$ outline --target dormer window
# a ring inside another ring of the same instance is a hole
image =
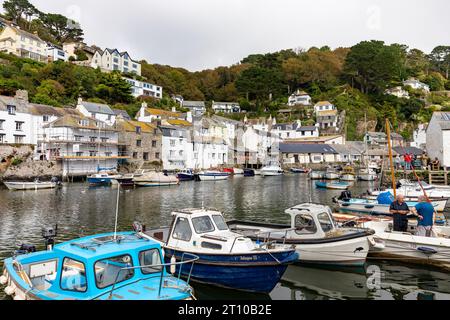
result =
[[[43,122],[48,122],[49,120],[49,116],[47,115],[43,115]]]
[[[136,128],[136,134],[141,134],[141,128],[142,127],[138,126]]]

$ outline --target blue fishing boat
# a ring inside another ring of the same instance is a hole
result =
[[[255,170],[251,169],[244,169],[244,177],[254,177],[255,175]]]
[[[189,169],[185,169],[179,172],[178,171],[177,177],[179,180],[180,181],[193,181],[195,177],[194,174],[193,170]]]
[[[150,238],[160,240],[165,251],[166,262],[172,262],[179,261],[183,254],[193,254],[199,257],[192,269],[191,279],[198,282],[226,288],[252,292],[267,293],[271,292],[283,275],[287,267],[298,259],[298,255],[293,247],[281,244],[255,243],[250,238],[230,231],[222,215],[219,211],[211,209],[185,209],[173,213],[174,219],[172,227],[156,229],[145,232]],[[181,273],[187,278],[186,270]]]
[[[21,249],[11,258],[5,259],[3,274],[0,278],[0,283],[6,286],[4,292],[15,300],[183,300],[192,299],[193,291],[187,282],[180,279],[181,273],[176,277],[168,273],[163,262],[163,254],[160,244],[142,235],[138,229],[132,232],[109,233],[94,235],[58,244],[53,246],[56,229],[46,229],[43,234],[46,240],[47,250],[37,252],[34,246],[22,245]],[[182,261],[178,263],[178,268],[189,275],[192,266],[197,257],[190,257],[184,256]]]
[[[340,190],[347,190],[350,186],[350,184],[345,182],[331,182],[317,181],[316,183],[316,187],[319,188],[331,189]]]
[[[203,171],[198,174],[198,179],[201,181],[217,181],[226,180],[228,179],[230,175],[228,172],[224,172],[213,170],[206,170],[208,171]]]
[[[87,177],[87,180],[90,185],[110,185],[112,182],[112,180],[120,179],[122,175],[115,174],[111,174],[107,172],[103,171],[98,172],[98,173],[91,175]]]

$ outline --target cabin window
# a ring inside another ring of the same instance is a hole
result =
[[[219,244],[217,244],[209,242],[202,242],[201,245],[202,248],[217,250],[221,250],[222,248],[223,247]]]
[[[118,256],[109,258],[102,260],[96,262],[94,267],[95,273],[96,284],[99,289],[102,289],[127,280],[132,278],[134,275],[134,269],[125,269],[133,266],[132,259],[130,255],[122,255]]]
[[[323,231],[326,232],[333,230],[333,224],[329,216],[326,212],[325,212],[318,215],[318,220],[320,224]]]
[[[228,227],[222,215],[212,215],[214,222],[219,230],[224,231],[224,230],[228,230]]]
[[[192,231],[189,224],[188,220],[180,217],[176,222],[173,234],[173,238],[176,239],[184,241],[190,241],[192,235]]]
[[[139,256],[139,260],[140,266],[145,266],[147,267],[141,269],[142,274],[148,274],[157,273],[161,272],[162,268],[162,266],[158,266],[152,267],[154,265],[160,265],[162,264],[160,255],[160,251],[157,249],[151,249],[153,250],[149,250],[141,252],[140,252]]]
[[[62,290],[72,291],[79,292],[87,292],[87,284],[85,264],[70,258],[65,258],[63,263],[60,281],[60,286]]]
[[[194,228],[197,234],[200,234],[214,231],[215,229],[213,224],[209,216],[204,216],[200,217],[194,218],[192,220]]]
[[[313,217],[309,215],[297,215],[295,219],[295,225],[296,233],[299,234],[314,234],[318,231],[317,230]]]

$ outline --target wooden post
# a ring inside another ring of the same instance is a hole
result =
[[[394,194],[394,198],[396,198],[397,194],[396,189],[396,184],[394,167],[392,150],[391,141],[391,137],[390,124],[388,119],[386,117],[386,126],[387,138],[388,142],[389,156],[391,171],[392,185]]]
[[[444,167],[444,177],[445,185],[448,185],[448,176],[447,167]]]

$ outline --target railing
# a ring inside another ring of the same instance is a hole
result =
[[[193,254],[183,253],[182,257],[180,262],[170,263],[158,264],[142,266],[127,267],[121,268],[117,274],[112,288],[110,291],[108,299],[111,300],[114,291],[120,275],[122,271],[129,270],[133,270],[147,268],[156,268],[161,267],[161,272],[158,293],[158,299],[160,298],[164,275],[164,267],[175,265],[174,266],[181,265],[178,272],[177,283],[178,286],[181,276],[182,266],[186,264],[191,264],[190,270],[187,279],[186,284],[189,285],[189,283],[195,261],[199,260],[199,257]],[[190,260],[184,261],[185,254],[192,257]],[[139,279],[137,282],[144,280],[145,279]]]

